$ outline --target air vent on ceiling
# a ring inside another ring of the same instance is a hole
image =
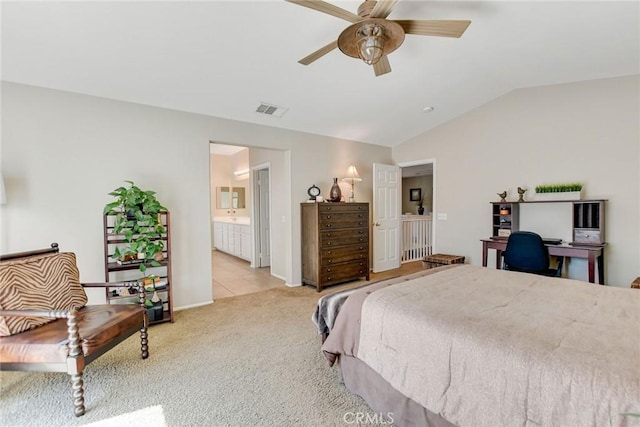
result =
[[[270,104],[265,103],[261,102],[255,112],[259,113],[276,117],[282,117],[287,110],[286,108],[277,106]]]

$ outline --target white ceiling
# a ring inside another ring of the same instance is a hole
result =
[[[388,18],[392,19],[470,19],[472,23],[461,39],[408,35],[403,45],[389,56],[393,72],[376,78],[370,67],[335,50],[306,67],[296,61],[334,40],[349,22],[281,0],[233,1],[175,2],[130,1],[2,2],[2,80],[10,81],[203,114],[382,145],[393,146],[517,88],[612,77],[640,73],[640,5],[638,1],[498,2],[470,1],[400,1]],[[289,109],[281,118],[260,115],[254,111],[261,101]],[[343,1],[331,3],[355,12],[360,2]],[[423,113],[425,106],[434,106],[434,112]]]

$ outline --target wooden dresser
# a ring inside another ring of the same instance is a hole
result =
[[[348,281],[356,280],[364,276],[369,281],[369,203],[301,203],[302,254],[302,284],[315,285],[318,292],[327,286]]]

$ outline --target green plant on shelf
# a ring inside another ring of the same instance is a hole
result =
[[[567,192],[571,192],[582,191],[583,185],[579,183],[571,183],[567,184],[543,185],[535,186],[535,193],[550,193]]]
[[[164,250],[164,243],[162,237],[166,230],[160,219],[160,213],[167,210],[157,199],[154,191],[142,190],[131,181],[125,181],[130,187],[119,187],[107,194],[114,196],[116,200],[106,205],[103,210],[104,214],[115,216],[113,230],[114,234],[121,234],[128,245],[121,248],[116,246],[113,256],[120,261],[140,261],[139,269],[144,276],[148,267],[157,267],[161,265],[155,258]]]

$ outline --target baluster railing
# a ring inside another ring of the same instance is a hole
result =
[[[432,254],[432,220],[431,216],[419,216],[407,215],[402,218],[402,258],[401,262],[403,263],[421,260],[426,256]]]

